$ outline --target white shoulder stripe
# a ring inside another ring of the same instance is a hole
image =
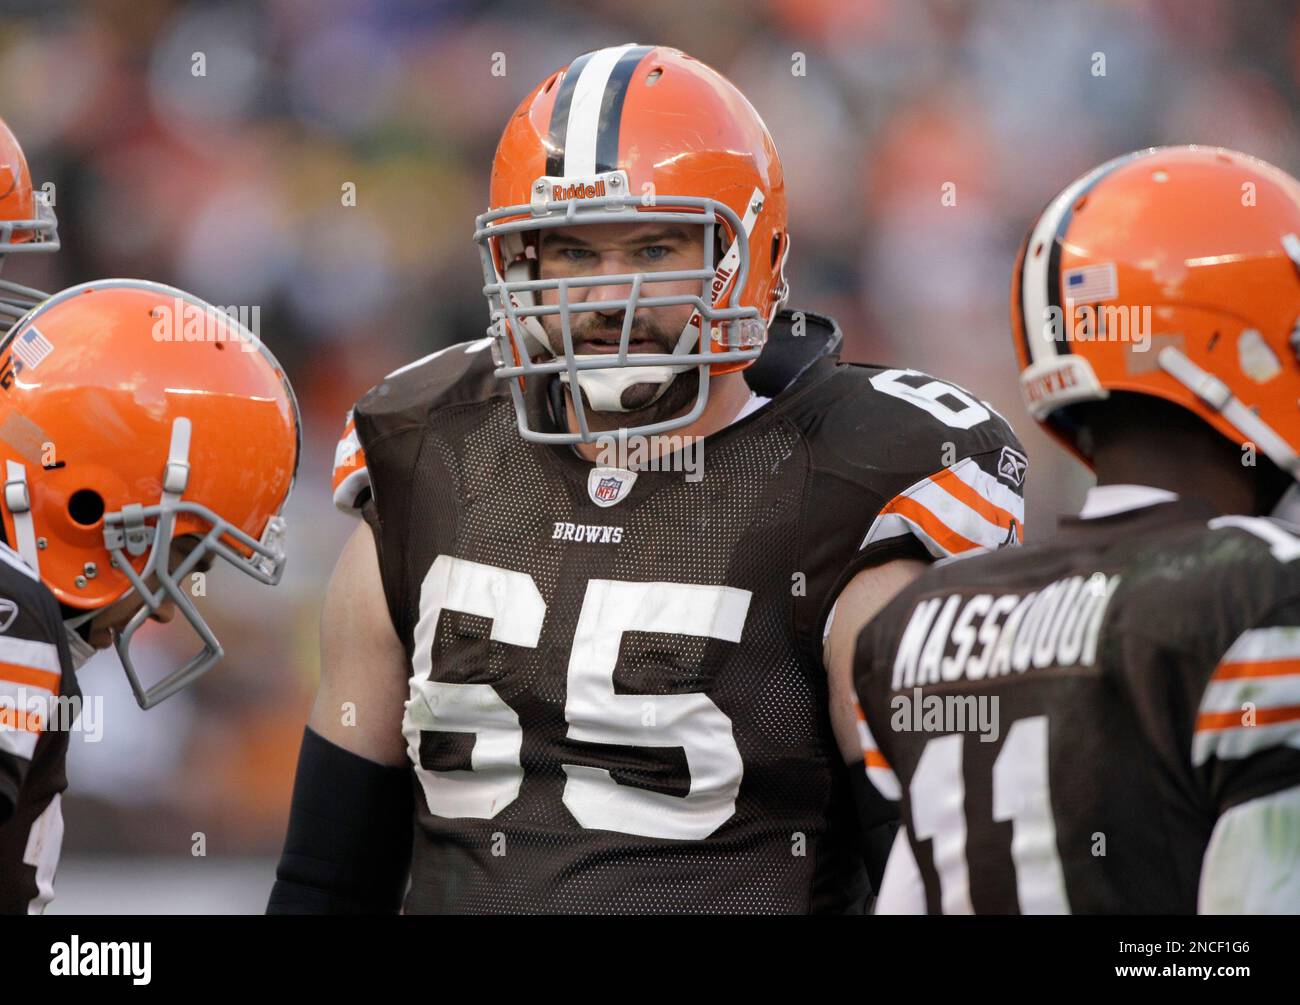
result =
[[[1008,531],[987,519],[966,503],[952,495],[943,488],[931,481],[910,494],[912,498],[939,519],[941,523],[952,531],[982,547],[995,549],[1007,539]],[[952,549],[946,549],[945,555]]]
[[[996,506],[1007,511],[1023,525],[1024,521],[1024,497],[1010,488],[999,479],[981,468],[973,458],[967,457],[951,468],[953,473],[979,494]]]
[[[915,536],[935,559],[947,557],[949,552],[914,521],[897,513],[879,514],[873,522],[859,549],[883,540],[900,537]]]
[[[0,636],[0,662],[32,669],[61,673],[58,650],[54,643]]]
[[[1200,714],[1215,715],[1240,711],[1244,716],[1247,708],[1260,709],[1279,709],[1300,706],[1300,670],[1293,674],[1270,677],[1253,677],[1223,680],[1212,680],[1205,690],[1200,706]],[[1244,725],[1240,728],[1256,728]]]
[[[1300,749],[1300,721],[1295,720],[1264,725],[1241,726],[1227,730],[1210,732],[1198,731],[1193,738],[1192,761],[1198,768],[1212,757],[1222,760],[1242,759],[1267,748],[1286,746]]]
[[[30,761],[32,757],[39,734],[35,732],[5,726],[0,728],[0,753],[6,753]]]
[[[1247,630],[1236,639],[1222,657],[1220,663],[1239,663],[1286,660],[1300,660],[1300,626],[1275,626]]]

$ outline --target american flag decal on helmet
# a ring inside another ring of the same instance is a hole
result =
[[[53,351],[54,347],[35,326],[31,325],[15,339],[12,345],[13,352],[23,363],[28,369],[36,369],[41,362]]]

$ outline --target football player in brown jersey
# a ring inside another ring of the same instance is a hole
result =
[[[867,890],[851,789],[862,776],[849,677],[852,642],[863,619],[932,558],[1020,540],[1024,457],[1008,424],[966,391],[912,370],[840,364],[835,322],[785,307],[789,237],[782,168],[767,128],[743,95],[717,72],[673,48],[627,45],[588,52],[539,83],[508,122],[493,163],[489,209],[476,226],[491,314],[489,337],[453,346],[392,373],[356,404],[337,457],[336,502],[366,519],[347,544],[331,582],[322,620],[322,681],[303,744],[287,840],[269,910],[279,912],[707,912],[845,911],[861,905]]]
[[[867,774],[883,795],[901,801],[903,825],[889,861],[878,906],[881,911],[948,913],[1300,913],[1300,542],[1294,522],[1300,509],[1300,183],[1277,168],[1239,153],[1214,148],[1170,147],[1140,151],[1105,163],[1064,188],[1029,229],[1014,273],[1012,322],[1028,411],[1096,472],[1097,486],[1049,542],[933,567],[902,591],[860,635],[855,664]]]
[[[293,392],[277,362],[256,337],[223,312],[177,289],[144,281],[112,279],[70,287],[42,301],[0,339],[0,461],[5,473],[0,517],[0,913],[40,913],[51,897],[63,830],[61,807],[70,734],[83,705],[75,673],[96,649],[115,647],[140,707],[149,708],[192,682],[222,659],[223,648],[188,592],[189,577],[219,557],[262,583],[278,582],[284,566],[282,510],[294,480],[299,452],[299,418]],[[200,642],[194,655],[149,683],[137,672],[132,641],[147,620],[169,621],[178,613]],[[213,333],[206,341],[158,341],[160,312],[180,307]]]

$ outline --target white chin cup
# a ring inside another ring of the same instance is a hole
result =
[[[637,406],[638,410],[658,400],[678,374],[688,370],[692,366],[620,366],[615,365],[606,368],[581,370],[576,373],[580,389],[585,394],[591,408],[598,412],[614,412],[629,411],[621,404],[624,391],[637,384],[657,384],[657,390],[650,400]],[[574,354],[574,360],[600,359],[605,358],[602,354]],[[569,372],[563,372],[559,375],[564,384],[569,385]]]

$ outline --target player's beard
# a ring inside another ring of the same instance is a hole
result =
[[[698,392],[698,370],[693,368],[673,378],[659,397],[660,384],[651,382],[634,383],[623,390],[620,397],[621,411],[597,411],[591,408],[589,397],[582,391],[590,428],[597,430],[611,430],[626,426],[651,424],[680,415],[692,405]],[[575,354],[585,353],[585,344],[597,339],[617,339],[621,334],[625,313],[621,311],[605,316],[594,312],[571,316],[571,331]],[[653,348],[644,351],[659,354],[671,354],[681,333],[670,334],[667,328],[640,312],[633,322],[628,342],[653,342]],[[546,317],[543,321],[551,348],[557,357],[563,357],[563,343],[557,318]]]

